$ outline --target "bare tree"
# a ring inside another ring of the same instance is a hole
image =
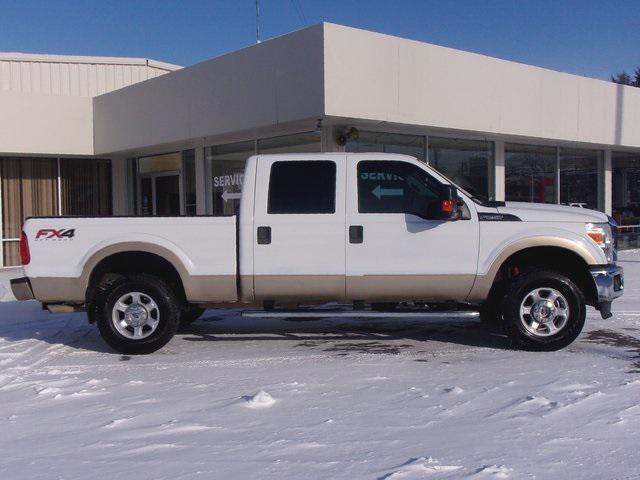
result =
[[[611,81],[618,84],[627,85],[631,85],[632,83],[631,78],[629,74],[625,72],[621,72],[611,76]]]
[[[640,66],[634,71],[633,76],[624,71],[611,76],[611,81],[615,83],[629,86],[640,87]]]

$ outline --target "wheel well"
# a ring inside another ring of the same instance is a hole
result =
[[[497,274],[490,292],[490,298],[503,292],[506,287],[506,283],[510,278],[535,269],[546,269],[563,273],[573,280],[583,293],[587,304],[594,305],[597,301],[597,292],[588,265],[582,257],[568,249],[557,247],[531,247],[519,251],[513,254],[504,261]]]
[[[183,284],[180,276],[173,264],[164,258],[156,254],[140,251],[130,251],[113,254],[104,258],[98,263],[91,273],[88,284],[86,294],[86,298],[87,304],[89,304],[100,286],[109,276],[116,275],[122,275],[138,273],[144,273],[156,276],[165,280],[168,284],[174,288],[178,297],[184,300],[186,297]]]

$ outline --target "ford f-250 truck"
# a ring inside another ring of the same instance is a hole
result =
[[[29,218],[25,223],[20,247],[25,277],[11,282],[17,299],[38,299],[52,312],[86,309],[90,323],[95,321],[105,342],[122,353],[150,353],[166,345],[181,325],[196,319],[205,308],[257,305],[264,307],[259,314],[289,316],[314,315],[313,306],[334,302],[352,309],[334,313],[353,316],[402,315],[479,316],[483,322],[506,333],[517,347],[532,350],[555,350],[567,346],[579,335],[585,321],[586,305],[595,306],[605,319],[611,315],[611,302],[623,292],[623,269],[616,265],[615,234],[608,217],[600,212],[569,206],[481,201],[424,163],[405,155],[328,153],[322,154],[257,155],[247,161],[238,216],[76,218],[72,217]],[[307,310],[290,311],[291,305],[306,305]],[[315,310],[315,315],[334,315],[326,310]]]

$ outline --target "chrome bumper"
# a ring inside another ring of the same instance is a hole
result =
[[[590,271],[595,284],[598,298],[596,308],[600,311],[603,318],[609,318],[611,315],[611,304],[613,300],[621,296],[624,291],[624,273],[623,268],[614,264],[591,267]]]
[[[31,300],[35,298],[28,278],[23,277],[10,280],[11,287],[14,297],[19,301]]]
[[[604,302],[611,301],[621,296],[624,290],[624,277],[623,268],[614,264],[608,265],[593,267],[591,269],[591,273],[595,283],[599,302]]]

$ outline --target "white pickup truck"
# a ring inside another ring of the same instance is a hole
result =
[[[286,316],[317,315],[386,316],[413,315],[454,317],[479,316],[483,322],[506,333],[517,347],[532,350],[553,350],[565,347],[579,335],[585,321],[586,305],[595,306],[605,319],[611,315],[611,301],[623,293],[623,269],[616,265],[615,230],[604,213],[575,207],[524,203],[482,202],[422,162],[405,155],[328,153],[252,156],[247,162],[238,216],[80,218],[76,217],[29,218],[25,223],[20,247],[25,277],[12,281],[13,292],[19,300],[37,299],[53,312],[85,309],[109,346],[122,353],[150,353],[166,345],[181,325],[196,319],[205,308],[228,307],[263,308],[256,315]],[[314,310],[313,306],[332,302],[342,306],[340,311]]]

